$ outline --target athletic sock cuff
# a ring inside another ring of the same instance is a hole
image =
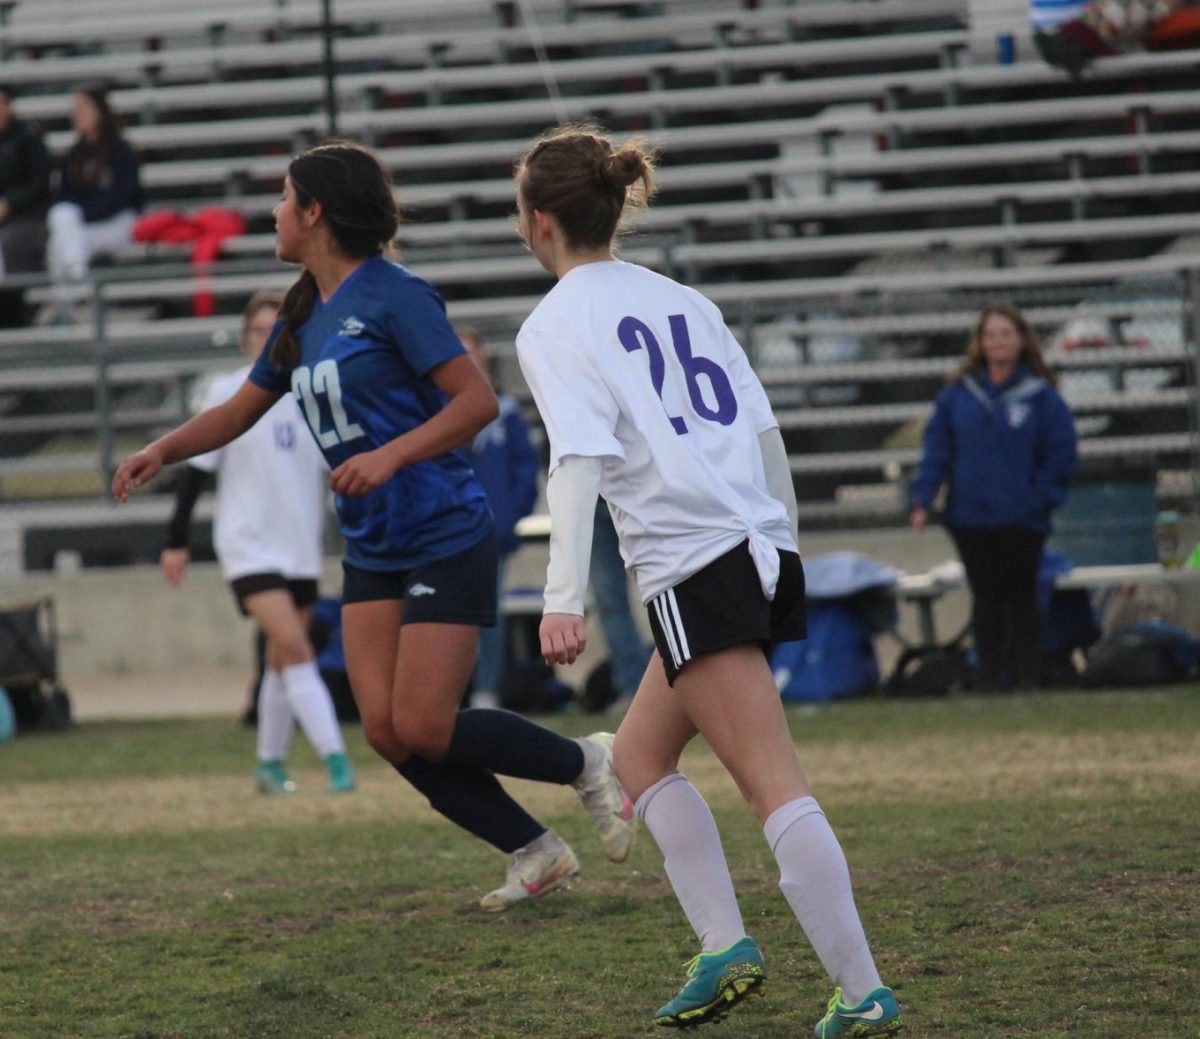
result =
[[[763,832],[773,854],[780,840],[789,828],[797,822],[810,815],[824,813],[813,796],[806,796],[787,803],[776,809],[768,818],[763,826]]]
[[[635,803],[635,810],[639,819],[645,820],[645,815],[651,801],[658,793],[672,783],[680,781],[687,783],[687,777],[680,773],[673,773],[662,778],[644,791]]]

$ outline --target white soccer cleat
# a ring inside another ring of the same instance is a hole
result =
[[[575,784],[581,803],[591,817],[599,834],[603,848],[609,860],[615,863],[623,862],[628,856],[635,842],[637,823],[632,800],[621,786],[616,776],[612,760],[613,734],[600,732],[589,735],[586,739],[601,746],[603,755],[600,765],[591,771],[586,770]]]
[[[553,891],[568,887],[570,883],[580,872],[578,860],[569,846],[559,839],[557,846],[543,851],[518,850],[511,858],[504,885],[483,896],[479,903],[482,909],[492,912],[503,911],[522,901],[538,899]]]

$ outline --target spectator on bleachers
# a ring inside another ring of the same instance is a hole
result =
[[[50,159],[38,128],[16,117],[13,105],[14,89],[0,82],[0,282],[8,275],[38,270],[42,268],[45,243],[45,213],[49,197]],[[0,288],[0,327],[16,327],[24,323],[24,295],[19,289]]]
[[[143,206],[138,157],[122,133],[103,86],[91,84],[79,88],[73,97],[71,119],[78,136],[59,164],[59,182],[54,205],[49,209],[47,263],[54,282],[61,284],[86,279],[91,260],[97,255],[115,252],[132,241],[132,229]],[[60,303],[55,312],[59,320],[69,319],[68,308]]]
[[[1047,63],[1061,68],[1077,78],[1093,59],[1144,49],[1151,41],[1154,31],[1159,24],[1189,4],[1183,0],[1031,0],[1031,19],[1039,52]]]
[[[1031,24],[1036,31],[1051,31],[1079,16],[1089,5],[1089,0],[1031,0],[1030,6]]]
[[[532,511],[538,495],[538,462],[527,424],[521,414],[517,401],[509,394],[497,390],[500,414],[475,436],[469,447],[469,457],[494,515],[499,559],[497,574],[498,599],[502,594],[507,560],[521,545],[515,531],[517,522]],[[473,707],[501,707],[500,693],[506,662],[506,630],[503,610],[498,610],[495,627],[480,629],[479,647],[470,702]],[[483,337],[475,328],[459,327],[456,331],[473,362],[494,384],[489,357]]]
[[[1003,688],[1013,679],[1020,690],[1037,687],[1041,637],[1036,580],[1044,543],[1051,528],[1051,513],[1064,502],[1078,453],[1072,412],[1055,388],[1055,377],[1044,361],[1038,339],[1018,307],[1007,302],[985,306],[975,324],[963,362],[937,399],[925,432],[923,457],[911,490],[913,528],[923,529],[942,483],[949,484],[943,521],[962,559],[973,600],[972,626],[978,661],[976,688],[988,690]],[[1004,674],[1008,662],[1015,674]]]

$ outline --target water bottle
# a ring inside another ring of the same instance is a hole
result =
[[[1164,569],[1173,570],[1181,567],[1183,561],[1182,546],[1179,527],[1180,517],[1176,510],[1159,512],[1155,521],[1155,538],[1158,560]]]

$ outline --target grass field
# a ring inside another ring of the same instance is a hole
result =
[[[498,917],[473,911],[474,900],[501,880],[503,859],[438,819],[391,771],[372,761],[357,732],[347,734],[363,780],[356,795],[325,794],[317,763],[299,739],[293,757],[299,792],[289,799],[264,799],[251,790],[253,735],[230,720],[82,724],[64,735],[23,737],[0,748],[0,1035],[5,1039],[313,1039],[616,1038],[656,1034],[649,1015],[677,989],[695,942],[666,884],[657,850],[645,834],[625,866],[609,866],[568,790],[514,783],[528,804],[575,845],[585,874],[573,890]],[[1191,687],[1165,691],[908,702],[856,702],[792,713],[793,731],[816,792],[842,841],[854,875],[858,903],[884,977],[898,990],[912,1037],[1200,1037],[1200,694]],[[804,1039],[831,991],[775,885],[775,870],[760,832],[706,747],[696,747],[684,764],[717,813],[749,930],[765,949],[770,975],[767,997],[699,1034],[756,1039]],[[566,716],[551,723],[574,736],[589,730],[587,719]]]

